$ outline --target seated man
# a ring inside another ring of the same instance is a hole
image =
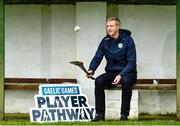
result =
[[[131,32],[127,30],[121,29],[120,28],[120,21],[118,18],[114,17],[110,17],[109,19],[108,17],[106,24],[107,36],[104,37],[100,43],[95,55],[92,60],[90,64],[88,72],[89,74],[85,75],[89,78],[92,77],[97,68],[100,64],[103,58],[104,55],[106,57],[107,63],[105,69],[106,72],[96,78],[95,83],[95,105],[96,113],[95,118],[91,121],[96,121],[105,120],[105,93],[104,91],[105,87],[111,87],[120,84],[122,85],[122,98],[121,111],[121,115],[120,120],[127,120],[129,115],[130,108],[130,104],[132,93],[132,88],[134,84],[135,84],[137,79],[136,62],[136,51],[134,42],[131,36]]]

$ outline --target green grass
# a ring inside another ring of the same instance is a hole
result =
[[[109,120],[102,122],[104,121],[96,122],[65,122],[47,123],[32,123],[31,124],[30,119],[28,114],[5,114],[5,119],[4,121],[0,121],[0,125],[74,125],[72,126],[81,125],[180,125],[180,122],[176,121],[176,116],[174,115],[140,115],[138,120],[121,121],[115,120]]]

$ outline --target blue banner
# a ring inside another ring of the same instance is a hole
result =
[[[77,86],[42,86],[42,95],[79,95],[80,93],[79,87]]]

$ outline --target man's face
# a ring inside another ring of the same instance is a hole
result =
[[[112,20],[113,21],[108,21],[106,25],[106,29],[108,34],[112,37],[117,34],[119,29],[119,25],[117,25],[117,22]]]

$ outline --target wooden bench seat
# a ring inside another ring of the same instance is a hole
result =
[[[152,84],[135,84],[133,88],[133,89],[146,90],[176,90],[176,84],[160,84],[156,85]],[[106,89],[109,90],[120,90],[121,89],[121,85],[119,85],[111,89]]]
[[[61,78],[27,78],[5,78],[5,90],[38,90],[39,86],[39,84],[57,84],[66,82],[73,83],[77,83],[77,79]],[[148,90],[176,90],[176,79],[158,79],[158,83],[157,85],[153,84],[153,79],[138,79],[136,84],[134,85],[133,89]],[[121,89],[121,85],[119,85],[114,88],[110,89],[111,90],[119,90]]]
[[[176,90],[176,79],[158,79],[158,84],[153,84],[153,79],[138,79],[136,84],[134,85],[133,89],[146,90]],[[121,85],[119,85],[111,89],[106,89],[109,90],[119,90],[121,89]]]
[[[73,83],[77,83],[77,80],[76,79],[60,78],[47,79],[45,78],[5,78],[5,90],[38,90],[39,88],[39,84],[57,84],[66,82]]]

